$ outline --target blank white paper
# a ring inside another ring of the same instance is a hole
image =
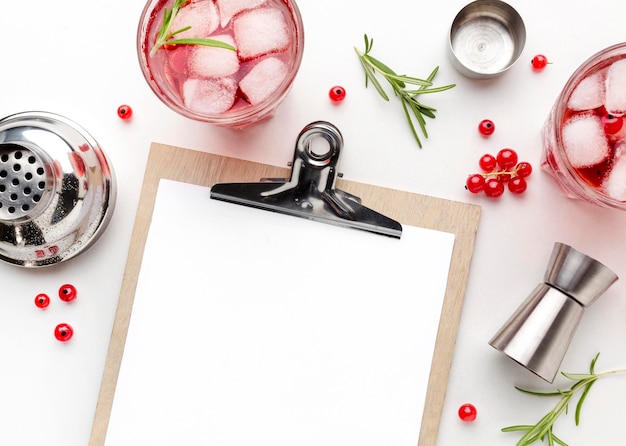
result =
[[[404,225],[401,240],[213,200],[207,188],[161,179],[138,282],[130,324],[106,438],[106,446],[148,445],[277,446],[416,446],[454,241],[452,234]]]

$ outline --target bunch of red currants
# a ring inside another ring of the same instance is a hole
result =
[[[487,197],[494,198],[500,197],[504,192],[506,186],[512,194],[521,194],[526,190],[527,186],[526,178],[532,173],[532,167],[530,163],[526,162],[518,162],[518,155],[513,149],[505,148],[498,152],[495,157],[490,154],[486,154],[481,157],[479,161],[479,165],[483,173],[476,173],[469,175],[466,181],[466,189],[470,192],[475,194],[483,192]]]

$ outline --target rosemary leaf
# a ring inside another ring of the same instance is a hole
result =
[[[423,148],[422,147],[421,141],[417,133],[406,104],[404,100],[402,100],[401,103],[412,133],[418,144],[419,148]]]
[[[369,53],[370,52],[373,45],[373,37],[370,41],[368,38],[366,34],[364,36],[365,50],[365,54]]]
[[[377,78],[377,74],[385,79],[391,87],[394,93],[400,100],[406,118],[414,138],[421,149],[422,145],[414,120],[417,123],[423,136],[428,139],[425,116],[434,120],[436,109],[420,103],[416,98],[420,95],[441,92],[453,88],[455,84],[438,87],[434,87],[432,82],[440,67],[433,69],[427,79],[421,79],[413,76],[399,75],[383,62],[369,54],[373,46],[373,40],[364,34],[364,51],[354,48],[365,73],[365,83],[366,89],[370,82],[384,100],[389,101],[389,96]],[[418,86],[418,88],[410,90],[406,88],[407,84]]]
[[[552,433],[552,437],[556,443],[557,443],[561,446],[567,446],[569,445],[555,435],[553,434]]]
[[[450,86],[439,87],[427,88],[427,86],[422,86],[420,89],[416,90],[406,90],[407,93],[415,95],[424,94],[435,93],[444,91],[450,89]]]
[[[176,39],[175,36],[192,28],[190,26],[186,26],[175,31],[170,31],[172,25],[181,7],[186,4],[189,0],[175,0],[171,9],[163,8],[163,21],[156,38],[156,41],[150,52],[151,57],[155,54],[157,50],[165,45],[199,45],[217,47],[234,51],[237,49],[229,44],[214,39],[202,38],[190,38]]]
[[[175,35],[179,34],[188,30],[191,29],[191,26],[186,26],[176,31],[169,33],[169,36],[172,37]]]
[[[387,73],[390,78],[395,78],[399,80],[402,76],[398,76],[393,70],[383,63],[377,59],[368,54],[365,54],[364,57],[371,65],[381,73]],[[404,87],[404,85],[401,86]]]
[[[545,392],[533,391],[515,386],[515,389],[521,392],[533,395],[542,396],[560,396],[563,394],[560,390],[553,392]]]
[[[423,79],[416,78],[404,75],[391,74],[387,74],[386,77],[396,80],[401,87],[405,89],[405,84],[417,85],[427,87],[432,85],[432,82],[427,81]]]
[[[601,373],[595,373],[595,365],[599,355],[599,352],[591,362],[589,374],[576,374],[561,372],[563,376],[576,382],[567,390],[559,390],[551,392],[541,392],[515,387],[519,391],[527,394],[544,397],[547,396],[555,396],[560,398],[554,408],[546,414],[534,425],[515,425],[506,427],[501,429],[502,432],[525,432],[518,442],[516,446],[528,446],[536,442],[547,440],[549,445],[557,444],[561,446],[567,446],[567,444],[553,433],[554,424],[559,417],[563,412],[568,413],[568,408],[572,398],[582,389],[582,393],[576,405],[575,418],[576,425],[579,425],[582,406],[587,397],[592,386],[600,378],[614,374],[626,372],[624,369],[608,371]]]
[[[427,78],[426,80],[429,82],[433,82],[432,81],[436,75],[439,69],[438,65],[437,67],[435,67],[431,73]]]
[[[583,404],[591,388],[596,381],[595,378],[594,380],[590,382],[586,385],[584,390],[577,404],[575,414],[575,424],[578,426],[580,422],[580,415],[582,407]]]
[[[172,39],[167,41],[167,45],[196,45],[209,46],[227,49],[232,50],[236,50],[233,46],[224,42],[213,39],[205,38],[185,38],[183,39]]]
[[[416,105],[419,109],[421,114],[431,118],[433,119],[435,118],[435,114],[434,113],[436,110],[430,107],[426,107],[421,105],[422,104],[417,103]]]
[[[427,138],[428,136],[426,128],[426,122],[423,117],[424,114],[434,119],[434,115],[431,112],[426,110],[422,110],[414,101],[407,100],[419,124],[423,134]]]
[[[581,380],[590,379],[594,377],[594,374],[575,374],[563,372],[561,374],[565,377],[571,380],[577,381]]]
[[[361,61],[364,69],[366,73],[366,88],[369,80],[384,100],[389,101],[389,97],[378,80],[375,76],[374,70],[368,65],[362,61]]]
[[[514,426],[509,426],[501,429],[502,432],[512,432],[523,431],[527,431],[533,428],[533,426],[531,425],[512,425]]]

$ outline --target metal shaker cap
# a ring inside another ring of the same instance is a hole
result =
[[[544,282],[560,290],[576,300],[583,306],[588,306],[597,300],[614,282],[618,280],[618,276],[611,270],[598,261],[578,251],[570,246],[556,242],[554,246],[544,278]]]
[[[85,130],[67,118],[47,112],[23,112],[0,119],[0,260],[23,267],[38,267],[56,264],[74,257],[91,246],[103,232],[111,218],[116,198],[116,187],[114,175],[110,162],[96,141]]]
[[[479,79],[485,79],[497,76],[509,69],[518,59],[524,49],[526,38],[526,31],[524,23],[518,12],[508,4],[500,0],[477,0],[468,4],[457,14],[452,23],[449,33],[449,54],[451,62],[457,71],[466,76]]]

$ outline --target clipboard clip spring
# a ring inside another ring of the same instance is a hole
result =
[[[277,179],[267,180],[256,183],[216,183],[211,189],[211,198],[331,224],[363,230],[393,237],[400,238],[402,233],[402,226],[398,222],[362,205],[360,198],[341,190],[335,188],[336,179],[340,176],[338,172],[338,165],[343,145],[343,138],[337,127],[327,121],[317,121],[306,125],[297,138],[290,179],[281,180]]]

